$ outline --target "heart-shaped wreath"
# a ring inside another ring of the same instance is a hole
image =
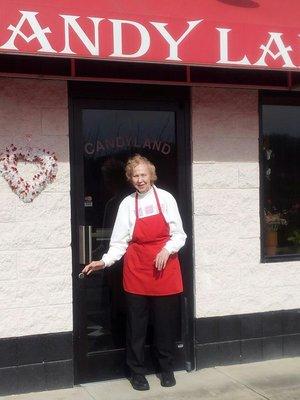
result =
[[[0,156],[0,172],[13,190],[23,202],[27,203],[32,202],[34,198],[38,196],[45,188],[47,184],[52,182],[56,176],[58,168],[57,159],[54,153],[50,154],[50,152],[44,149],[28,147],[17,147],[11,143]],[[34,175],[30,181],[27,181],[20,176],[17,165],[19,161],[27,163],[32,163],[39,166],[38,172]]]

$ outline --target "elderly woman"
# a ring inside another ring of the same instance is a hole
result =
[[[160,378],[162,386],[168,387],[176,384],[173,372],[173,360],[175,333],[174,309],[178,300],[178,296],[183,290],[181,271],[177,253],[185,243],[186,238],[176,201],[170,193],[153,185],[157,178],[155,167],[147,158],[137,155],[128,160],[126,167],[126,177],[137,191],[123,199],[119,207],[111,238],[109,250],[100,261],[93,261],[84,268],[82,272],[88,275],[94,271],[108,267],[118,260],[124,255],[123,284],[127,300],[127,342],[126,361],[131,373],[131,384],[135,390],[149,390],[149,384],[145,377],[144,350],[149,314],[151,310],[153,317],[155,353],[161,373]]]

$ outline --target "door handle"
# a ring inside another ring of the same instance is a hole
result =
[[[83,265],[90,263],[92,260],[92,226],[86,225],[80,225],[79,228],[79,263]]]

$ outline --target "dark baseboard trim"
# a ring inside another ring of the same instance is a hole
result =
[[[73,349],[73,332],[64,332],[62,333],[55,333],[20,337],[0,339],[0,396],[4,395],[24,393],[70,387],[74,386]]]
[[[221,365],[226,365],[261,361],[286,357],[294,357],[300,355],[300,309],[242,315],[226,316],[196,319],[196,336],[195,334],[196,369],[204,368]]]
[[[253,362],[300,355],[300,309],[242,315],[226,316],[207,318],[200,318],[195,320],[195,339],[196,369],[206,368],[214,366]],[[68,332],[0,339],[0,396],[5,395],[72,387],[74,383],[73,354],[73,332]]]

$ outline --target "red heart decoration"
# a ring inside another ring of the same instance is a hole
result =
[[[23,202],[27,203],[32,202],[34,198],[38,196],[45,188],[50,183],[55,179],[58,170],[57,159],[54,153],[50,154],[50,152],[43,149],[28,147],[18,147],[12,144],[0,155],[0,172],[13,190]],[[39,167],[38,171],[29,182],[20,176],[17,165],[20,161],[27,163],[33,163]]]

